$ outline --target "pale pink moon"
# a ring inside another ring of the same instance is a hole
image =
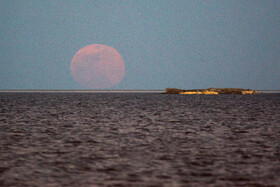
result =
[[[111,47],[105,45],[97,44],[88,45],[80,49],[74,56],[71,62],[70,68],[73,79],[79,84],[85,88],[100,89],[109,88],[118,84],[123,79],[125,72],[125,65],[123,60],[121,56],[117,51],[117,50]]]

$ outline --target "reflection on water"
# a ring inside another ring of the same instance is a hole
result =
[[[50,93],[0,93],[0,186],[99,186],[103,185],[114,186],[198,186],[212,185],[223,186],[252,186],[265,185],[278,186],[280,182],[278,175],[280,170],[280,94],[240,95],[189,95],[136,94]]]

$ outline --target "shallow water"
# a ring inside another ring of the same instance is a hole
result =
[[[105,93],[101,94],[81,93],[0,93],[0,186],[148,186],[227,186],[279,186],[280,160],[280,94],[238,95],[187,95],[137,94]]]

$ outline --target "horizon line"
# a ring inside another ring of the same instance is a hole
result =
[[[166,90],[164,89],[0,89],[0,92],[163,92]],[[280,90],[276,90],[268,89],[270,90],[259,89],[261,90],[256,90],[254,91],[260,92],[264,91],[265,92],[280,92]]]
[[[0,89],[0,91],[165,91],[165,89]]]

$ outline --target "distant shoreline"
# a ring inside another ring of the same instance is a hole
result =
[[[8,92],[15,93],[51,93],[74,93],[163,93],[166,91],[164,90],[155,90],[133,89],[115,90],[111,89],[105,90],[72,90],[66,89],[68,90],[53,89],[55,90],[47,89],[0,89],[0,93],[10,93]],[[280,90],[255,90],[259,93],[280,93]]]

